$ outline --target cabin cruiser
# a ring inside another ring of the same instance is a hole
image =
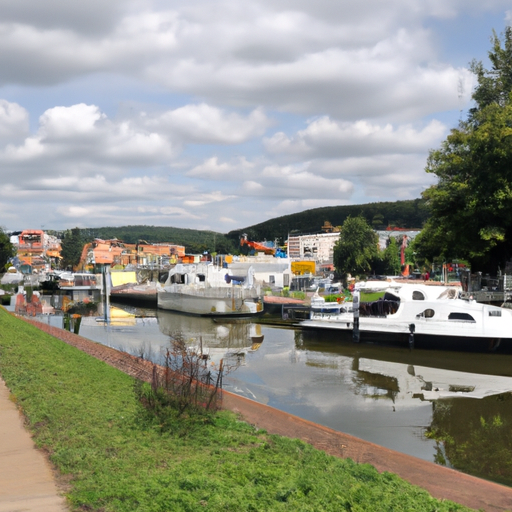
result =
[[[355,323],[362,338],[372,339],[447,340],[465,343],[480,341],[488,343],[490,348],[497,348],[503,339],[512,339],[512,310],[460,298],[460,287],[422,284],[400,283],[396,282],[389,285],[380,299],[372,302],[358,304],[358,291],[354,295],[354,302],[341,302],[328,303],[316,293],[311,302],[310,318],[298,324],[304,328],[329,329],[353,331]]]
[[[158,308],[185,313],[207,316],[250,316],[262,312],[262,298],[260,288],[254,280],[254,270],[249,267],[244,275],[233,275],[231,270],[208,263],[200,263],[196,264],[179,264],[172,268],[165,283],[157,285],[157,294]]]

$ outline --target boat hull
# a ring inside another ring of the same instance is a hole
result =
[[[409,344],[428,347],[461,347],[471,349],[493,350],[501,346],[512,346],[512,338],[503,335],[503,331],[490,329],[485,332],[479,329],[475,330],[474,326],[461,322],[456,327],[455,333],[453,321],[448,325],[425,325],[425,322],[416,320],[414,324],[403,322],[383,321],[378,318],[363,318],[359,319],[359,340],[364,341]],[[343,332],[345,336],[353,336],[354,323],[352,314],[345,319],[327,320],[318,320],[310,319],[302,322],[298,325],[304,329],[331,331]]]
[[[242,297],[234,298],[227,296],[222,297],[218,294],[214,295],[159,291],[158,294],[158,307],[161,309],[194,315],[218,317],[222,316],[231,317],[238,316],[242,317],[253,316],[261,313],[263,309],[260,301],[251,297],[247,298]]]

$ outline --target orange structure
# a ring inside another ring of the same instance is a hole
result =
[[[54,237],[50,237],[41,230],[23,230],[18,238],[17,255],[22,265],[28,265],[34,270],[41,270],[53,260],[61,258],[60,254],[61,248],[59,241]]]
[[[78,267],[80,269],[84,269],[89,265],[107,265],[114,266],[118,265],[125,266],[129,264],[136,264],[137,259],[136,256],[135,244],[125,244],[121,241],[116,239],[107,240],[96,239],[92,242],[84,245]]]
[[[240,239],[240,244],[241,246],[246,245],[252,248],[256,251],[263,252],[266,254],[273,255],[275,254],[275,248],[272,248],[258,242],[250,241],[247,239],[247,235],[243,235]]]
[[[139,267],[160,265],[163,261],[171,263],[177,263],[181,258],[185,256],[185,247],[173,244],[151,244],[145,241],[140,241],[136,244],[129,244],[117,239],[107,240],[95,239],[94,241],[85,245],[83,249],[78,268],[84,269],[89,265],[105,265],[125,267],[128,265],[133,265]]]

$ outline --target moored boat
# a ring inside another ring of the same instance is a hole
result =
[[[262,312],[262,298],[260,288],[255,282],[253,269],[249,268],[246,275],[238,276],[233,276],[231,270],[208,263],[199,263],[197,264],[179,264],[172,268],[165,283],[157,285],[157,299],[159,308],[179,312],[205,316],[250,316]]]
[[[302,328],[331,329],[354,332],[354,324],[358,329],[362,339],[381,340],[408,340],[412,343],[416,341],[437,341],[441,340],[471,345],[477,342],[486,347],[497,348],[503,340],[512,339],[512,310],[460,298],[460,287],[448,286],[431,286],[423,284],[396,283],[386,290],[382,298],[370,303],[361,303],[357,309],[357,301],[344,303],[328,303],[320,296],[313,297],[311,303],[310,318],[300,323]]]

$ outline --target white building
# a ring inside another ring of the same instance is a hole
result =
[[[334,247],[340,236],[340,232],[334,232],[330,233],[321,233],[293,236],[289,236],[288,241],[288,257],[293,260],[312,259],[320,263],[331,263],[333,260],[333,253]]]
[[[290,285],[292,277],[290,258],[277,258],[271,255],[266,255],[261,252],[254,256],[241,256],[233,258],[233,262],[228,265],[234,275],[246,273],[248,268],[252,267],[254,271],[254,276],[255,280],[270,286],[278,288],[282,288]]]

